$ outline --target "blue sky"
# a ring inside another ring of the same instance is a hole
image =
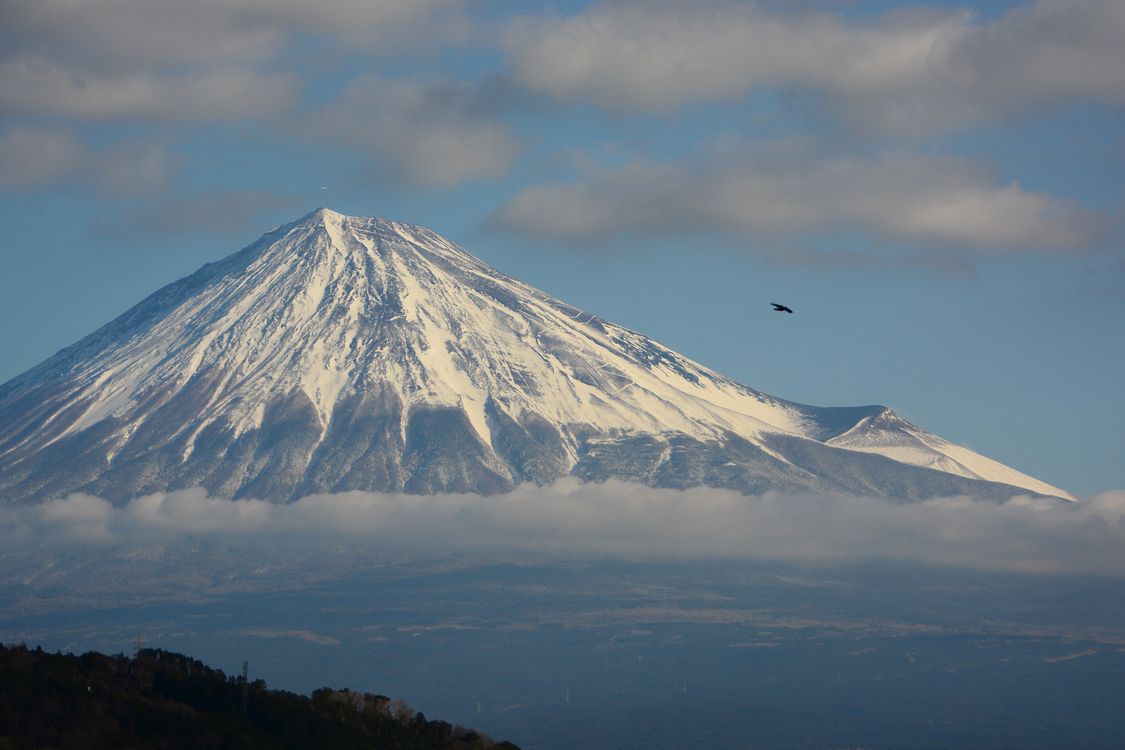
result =
[[[154,289],[318,206],[421,223],[453,239],[496,267],[603,317],[633,327],[732,377],[784,398],[818,404],[886,403],[924,427],[1076,493],[1125,486],[1125,257],[1121,227],[1125,180],[1125,4],[1115,0],[967,4],[845,1],[514,3],[458,0],[290,1],[16,0],[0,3],[0,275],[0,381],[14,376],[126,309]],[[768,312],[775,299],[798,310],[792,317]]]

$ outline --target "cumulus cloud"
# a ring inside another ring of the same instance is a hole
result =
[[[356,492],[308,497],[286,506],[253,500],[231,501],[209,497],[200,489],[145,496],[119,508],[94,496],[78,495],[38,506],[0,509],[0,542],[5,550],[66,550],[161,543],[249,539],[274,545],[282,556],[301,541],[352,545],[391,552],[436,553],[533,553],[574,556],[717,557],[823,563],[901,561],[1031,573],[1125,575],[1125,491],[1112,491],[1070,503],[1017,496],[999,505],[966,498],[947,498],[906,505],[862,497],[768,494],[752,498],[732,491],[704,488],[684,490],[657,489],[616,481],[588,485],[568,478],[548,487],[522,486],[503,496],[451,494],[424,496]]]
[[[356,171],[383,180],[395,180],[426,187],[453,185],[477,178],[499,177],[506,173],[522,147],[518,139],[497,117],[504,104],[504,82],[488,78],[476,86],[453,81],[421,81],[410,79],[388,79],[371,75],[356,80],[335,100],[308,118],[303,131],[318,141],[358,149],[366,160]]]
[[[972,248],[992,252],[1072,249],[1093,242],[1103,221],[1070,202],[1023,189],[1018,183],[998,184],[988,170],[959,159],[902,155],[868,158],[827,157],[784,149],[772,154],[744,149],[695,159],[684,164],[634,163],[617,169],[592,171],[583,183],[537,185],[522,190],[497,211],[493,221],[503,229],[535,236],[569,240],[587,240],[622,233],[688,233],[715,230],[741,236],[826,230],[854,230],[892,241],[915,241]]]
[[[1115,0],[1044,0],[1014,9],[996,20],[984,21],[969,10],[891,12],[872,19],[855,20],[830,12],[785,12],[756,3],[736,3],[725,0],[644,2],[602,2],[571,16],[525,17],[511,24],[504,41],[515,76],[527,86],[565,100],[587,100],[614,110],[662,111],[694,101],[735,99],[758,87],[791,87],[823,93],[841,114],[857,126],[901,133],[926,133],[1068,102],[1091,101],[1116,106],[1125,105],[1125,81],[1118,73],[1125,65],[1125,6]]]
[[[172,160],[161,142],[133,141],[97,148],[85,144],[68,131],[55,128],[13,128],[0,135],[0,188],[21,192],[31,191],[46,185],[67,181],[91,185],[100,190],[114,193],[133,194],[148,191],[163,185],[169,175]]]

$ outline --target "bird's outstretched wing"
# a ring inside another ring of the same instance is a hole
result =
[[[774,311],[790,313],[794,312],[789,308],[787,306],[776,303],[770,303],[773,307]]]

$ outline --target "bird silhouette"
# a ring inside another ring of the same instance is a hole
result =
[[[771,303],[773,310],[778,312],[793,313],[793,310],[786,306],[776,303]]]

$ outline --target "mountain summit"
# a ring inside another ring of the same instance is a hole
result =
[[[0,503],[32,502],[82,490],[118,501],[152,492],[202,485],[215,495],[285,501],[313,493],[358,490],[430,493],[443,491],[502,492],[523,481],[545,483],[569,474],[593,481],[614,477],[667,487],[707,485],[756,493],[772,489],[840,491],[908,500],[955,494],[1005,498],[1021,491],[1068,498],[1067,493],[920,429],[881,406],[824,408],[787,402],[732,381],[632,331],[597,318],[498,272],[428,229],[378,218],[350,217],[323,208],[267,233],[252,245],[162,289],[97,331],[0,387]]]

